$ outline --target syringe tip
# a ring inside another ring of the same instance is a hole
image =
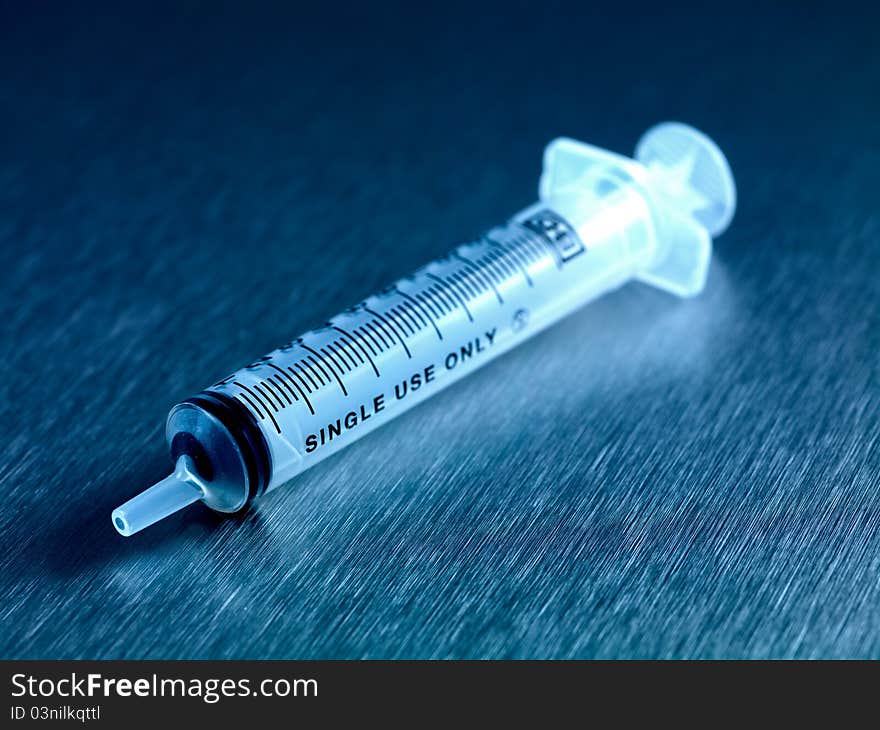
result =
[[[129,536],[195,502],[203,496],[203,482],[196,472],[190,457],[183,455],[178,460],[175,472],[114,510],[111,515],[113,525],[122,536]]]

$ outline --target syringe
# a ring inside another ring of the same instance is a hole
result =
[[[636,278],[683,297],[696,295],[704,285],[711,253],[711,237],[721,234],[730,222],[737,202],[731,169],[717,146],[701,132],[680,123],[661,123],[641,138],[632,159],[563,137],[546,146],[538,202],[517,213],[511,220],[381,291],[172,408],[165,431],[176,467],[173,474],[112,511],[113,525],[126,537],[198,500],[219,512],[234,512],[449,385],[598,296]]]

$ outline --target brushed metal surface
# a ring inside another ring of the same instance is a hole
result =
[[[193,4],[175,14],[67,11],[60,17],[3,7],[0,164],[0,487],[0,656],[36,658],[581,657],[880,657],[880,466],[878,372],[880,269],[880,65],[875,18],[822,15],[816,8],[698,15],[661,9],[654,16],[542,4],[476,8],[287,11]],[[644,128],[667,117],[692,123],[715,138],[731,159],[741,198],[731,230],[719,240],[705,295],[681,302],[636,283],[608,296],[276,492],[244,516],[226,520],[198,506],[126,541],[110,526],[110,509],[170,471],[162,427],[170,405],[533,201],[543,144],[562,133],[629,154]]]

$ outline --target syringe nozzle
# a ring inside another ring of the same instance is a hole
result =
[[[183,455],[177,460],[175,472],[114,510],[111,517],[114,526],[121,535],[129,536],[199,500],[204,495],[204,483],[195,470],[194,464],[189,456]]]

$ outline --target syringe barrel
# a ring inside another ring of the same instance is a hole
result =
[[[221,459],[229,465],[241,461],[248,484],[234,494],[229,485],[208,482],[205,501],[216,509],[233,512],[257,495],[283,485],[304,470],[377,428],[598,296],[625,283],[654,262],[658,246],[650,200],[637,183],[619,168],[598,166],[579,184],[578,193],[542,200],[472,242],[435,261],[227,377],[171,412],[166,434],[177,456],[202,440],[193,424],[204,420],[199,411],[209,410],[214,430],[221,424],[237,434],[209,438],[214,447],[200,443],[202,461]],[[262,473],[252,465],[262,459]]]

